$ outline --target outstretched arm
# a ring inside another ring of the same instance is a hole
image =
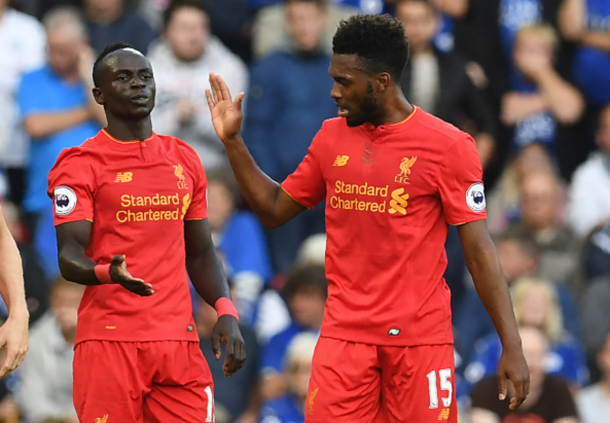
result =
[[[9,315],[8,319],[0,328],[0,348],[6,348],[6,356],[0,368],[0,379],[8,373],[16,369],[24,359],[29,346],[28,327],[29,315],[25,299],[24,283],[21,259],[16,244],[7,227],[1,212],[0,213],[0,256],[2,260],[0,267],[0,294],[8,307]]]
[[[192,283],[199,294],[208,304],[215,307],[219,299],[223,298],[230,299],[229,287],[214,245],[211,238],[209,223],[207,219],[200,220],[186,220],[184,224],[186,257],[186,265]],[[213,348],[216,360],[220,359],[221,353],[220,344],[225,343],[227,354],[223,368],[226,377],[232,375],[242,367],[246,358],[246,353],[244,341],[238,326],[238,320],[233,316],[228,314],[220,315],[212,333]]]
[[[56,227],[56,231],[58,247],[58,258],[61,274],[66,280],[85,285],[100,285],[104,283],[118,283],[128,290],[142,296],[148,296],[153,294],[152,286],[141,279],[133,277],[127,270],[124,255],[114,255],[107,271],[108,279],[96,271],[97,263],[86,255],[86,249],[90,240],[92,224],[88,219],[61,224]]]
[[[505,400],[507,393],[507,378],[513,383],[515,390],[515,396],[510,401],[510,408],[514,409],[520,406],[527,396],[529,391],[529,371],[523,355],[521,344],[508,287],[503,275],[494,245],[489,235],[485,219],[458,226],[458,230],[465,256],[468,268],[473,278],[476,289],[499,334],[503,347],[503,353],[498,366],[498,373],[500,400]]]
[[[287,193],[282,190],[281,186],[266,175],[256,164],[249,152],[240,133],[242,118],[241,110],[244,94],[240,93],[234,102],[226,85],[220,76],[211,74],[210,81],[212,92],[206,89],[206,95],[216,133],[226,147],[227,154],[239,185],[244,196],[265,227],[278,227],[292,219],[306,208],[291,198]]]

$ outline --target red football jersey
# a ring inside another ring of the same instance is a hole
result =
[[[411,346],[453,343],[449,291],[443,277],[447,262],[444,246],[449,224],[457,225],[486,218],[481,162],[473,139],[463,132],[416,107],[412,114],[401,122],[374,127],[368,124],[357,127],[348,127],[344,118],[337,118],[326,121],[314,139],[306,156],[296,171],[283,182],[282,187],[296,201],[309,208],[326,199],[327,252],[326,263],[329,291],[322,332],[322,336],[355,342],[382,345]]]
[[[181,140],[156,134],[144,141],[118,141],[103,130],[79,147],[66,149],[61,153],[49,175],[49,196],[55,200],[55,225],[84,220],[92,221],[92,232],[86,254],[99,264],[108,264],[116,254],[125,254],[128,270],[132,275],[152,284],[155,293],[148,297],[141,297],[116,284],[87,286],[79,308],[76,343],[91,340],[134,341],[175,340],[198,340],[193,319],[187,272],[185,266],[184,220],[207,219],[207,182],[201,162],[193,149]]]

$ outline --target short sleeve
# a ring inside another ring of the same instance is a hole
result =
[[[441,163],[436,175],[436,182],[447,223],[455,226],[474,221],[486,219],[486,202],[483,181],[483,171],[479,155],[474,141],[469,135],[454,143]]]
[[[193,182],[192,199],[188,209],[184,218],[184,220],[200,220],[208,218],[207,207],[207,178],[203,167],[196,153],[192,150],[191,168],[193,169]]]
[[[54,203],[54,222],[55,226],[65,223],[84,220],[93,221],[94,215],[93,198],[95,190],[95,177],[90,160],[78,146],[62,151],[48,177],[48,189],[47,193]]]
[[[40,89],[41,85],[37,79],[37,77],[41,74],[40,71],[34,71],[23,76],[20,82],[17,98],[20,112],[22,117],[26,117],[31,114],[45,109],[45,95],[41,95]]]
[[[306,207],[312,209],[320,202],[324,200],[326,195],[326,186],[322,174],[320,164],[320,157],[322,152],[324,127],[317,133],[312,142],[305,157],[294,172],[282,183],[282,187],[287,194],[296,201]]]

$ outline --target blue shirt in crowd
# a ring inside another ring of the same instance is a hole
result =
[[[281,181],[294,171],[305,156],[312,141],[325,119],[337,116],[337,108],[330,96],[333,81],[328,74],[330,56],[323,54],[282,53],[273,54],[255,64],[251,70],[250,89],[246,107],[246,118],[244,126],[244,138],[259,166],[274,180]]]
[[[261,372],[269,371],[278,372],[284,372],[284,362],[286,352],[290,343],[295,336],[308,330],[302,327],[293,321],[286,329],[272,337],[262,350],[260,365]],[[317,335],[319,334],[319,329],[317,330],[312,330],[311,332]]]
[[[235,213],[231,216],[226,224],[219,243],[217,247],[222,253],[226,261],[228,268],[227,270],[230,275],[234,275],[244,272],[252,272],[257,274],[267,284],[273,275],[272,273],[269,255],[263,230],[259,221],[251,212],[243,211]]]
[[[595,106],[604,106],[610,104],[610,53],[591,47],[581,46],[575,54],[573,71],[575,80],[583,92],[588,103]],[[590,31],[600,32],[604,32],[610,36],[610,1],[606,0],[586,0],[587,20],[587,26]]]
[[[556,344],[551,344],[546,361],[546,368],[547,374],[560,377],[572,384],[584,386],[588,383],[588,372],[584,349],[577,339],[570,335],[566,336]],[[468,392],[457,392],[458,396],[469,394],[471,389],[482,379],[496,374],[498,364],[503,350],[499,336],[495,332],[477,342],[475,354],[473,360],[466,368],[464,378],[468,384]]]
[[[304,423],[304,414],[303,405],[298,403],[294,397],[287,395],[264,403],[261,412],[260,423]]]
[[[42,213],[46,208],[50,209],[53,205],[46,195],[47,187],[47,177],[61,151],[66,148],[79,145],[99,131],[100,127],[96,122],[89,121],[42,138],[31,140],[30,153],[25,196],[23,206],[25,212],[32,213]],[[30,115],[40,113],[50,113],[66,111],[87,105],[87,93],[85,87],[81,82],[69,83],[60,78],[48,65],[38,70],[25,74],[21,81],[18,94],[18,102],[23,120]]]

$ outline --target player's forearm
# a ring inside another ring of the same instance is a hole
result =
[[[97,278],[95,272],[96,263],[92,259],[87,256],[81,246],[77,245],[67,244],[60,249],[58,257],[60,272],[64,279],[83,285],[100,285],[101,283]]]
[[[477,292],[493,322],[505,350],[519,348],[521,344],[508,286],[504,278],[497,255],[495,247],[486,230],[472,237],[464,236],[464,232],[468,231],[472,228],[460,228],[460,235],[468,269],[473,278]],[[475,222],[478,226],[485,225],[485,221]]]
[[[220,297],[231,298],[228,283],[215,249],[212,243],[208,245],[203,247],[197,255],[191,256],[187,255],[186,262],[187,270],[193,285],[200,296],[213,308]]]
[[[226,149],[229,160],[240,188],[247,202],[259,218],[262,224],[267,227],[275,227],[283,225],[287,220],[282,217],[277,211],[277,199],[281,189],[280,185],[265,174],[258,166],[248,150],[242,138],[239,134],[236,138],[225,142]]]
[[[82,123],[89,119],[89,111],[85,108],[77,108],[72,110],[60,112],[38,114],[34,114],[27,117],[24,122],[24,126],[27,133],[34,139],[41,138],[57,133]]]
[[[28,317],[27,305],[25,300],[24,283],[21,258],[17,247],[13,239],[8,230],[4,230],[0,235],[0,256],[3,260],[2,266],[0,266],[0,293],[7,306],[9,313],[9,317]]]

